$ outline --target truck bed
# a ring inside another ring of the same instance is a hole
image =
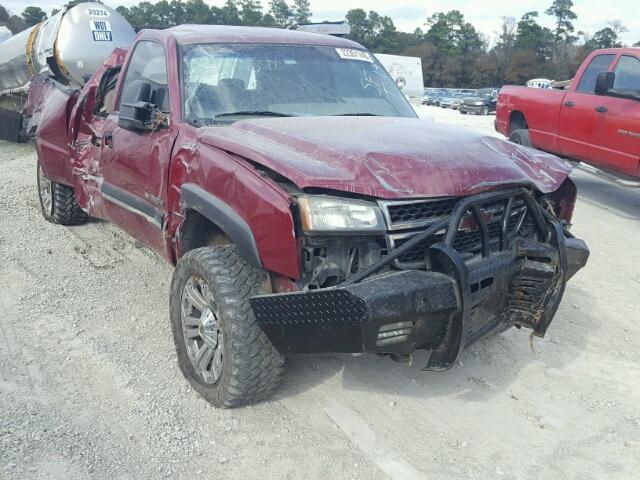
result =
[[[527,125],[529,127],[531,139],[535,146],[544,150],[554,151],[557,147],[558,122],[563,99],[567,92],[563,90],[540,89],[516,86],[505,86],[500,90],[496,118],[496,128],[499,132],[508,137],[513,129],[510,125],[510,118],[518,117],[518,113],[526,113]],[[544,131],[535,126],[544,126]]]

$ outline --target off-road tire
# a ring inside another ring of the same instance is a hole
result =
[[[44,173],[38,161],[37,170],[37,181],[39,201],[43,217],[48,221],[53,223],[67,226],[84,224],[87,220],[88,216],[79,205],[76,200],[74,191],[71,187],[51,181],[44,177]],[[42,189],[43,182],[48,184],[50,189],[48,192]],[[44,196],[50,196],[50,202],[47,207],[47,202]]]
[[[183,256],[178,263],[173,275],[170,296],[170,320],[180,369],[193,388],[208,401],[217,407],[230,408],[255,403],[269,398],[279,384],[285,361],[256,322],[249,300],[252,296],[268,292],[269,279],[266,272],[247,263],[240,255],[234,245],[194,249]],[[195,275],[205,282],[216,301],[223,337],[223,367],[219,378],[212,384],[206,383],[197,373],[188,355],[182,327],[181,309],[183,290],[186,282]]]
[[[532,148],[533,146],[529,135],[529,131],[526,129],[519,129],[512,132],[509,137],[509,141],[523,146]]]

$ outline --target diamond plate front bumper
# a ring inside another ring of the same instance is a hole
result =
[[[487,254],[471,262],[465,262],[461,254],[452,247],[461,220],[466,212],[492,196],[480,196],[466,200],[448,220],[447,233],[443,241],[430,246],[426,252],[431,270],[394,271],[375,275],[376,271],[400,254],[401,247],[376,264],[337,287],[302,292],[256,296],[250,300],[258,323],[280,353],[353,353],[366,352],[408,354],[417,349],[432,350],[427,369],[442,370],[451,367],[464,347],[504,324],[513,324],[532,329],[536,335],[544,336],[561,300],[567,280],[587,263],[589,252],[584,242],[573,237],[559,223],[544,219],[536,204],[526,199],[538,226],[538,240],[518,237],[498,253]],[[443,226],[435,224],[433,232],[440,231]],[[428,237],[432,232],[426,230],[423,236]],[[482,224],[482,214],[476,217]],[[424,239],[416,237],[415,244]]]

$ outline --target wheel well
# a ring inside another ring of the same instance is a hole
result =
[[[187,209],[185,215],[185,219],[182,224],[180,231],[180,247],[178,253],[179,257],[194,249],[206,246],[223,245],[228,245],[233,243],[228,236],[216,225],[207,218],[195,210]]]
[[[509,133],[519,129],[528,129],[528,126],[526,118],[522,112],[518,111],[513,111],[510,116],[509,129]]]

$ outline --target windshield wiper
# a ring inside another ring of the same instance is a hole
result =
[[[380,116],[382,115],[372,113],[364,112],[360,112],[356,113],[347,113],[331,115],[334,116]]]
[[[295,115],[293,115],[272,111],[254,111],[249,110],[245,111],[227,112],[216,114],[215,117],[216,119],[221,117],[236,116],[254,116],[277,117],[291,117]]]

